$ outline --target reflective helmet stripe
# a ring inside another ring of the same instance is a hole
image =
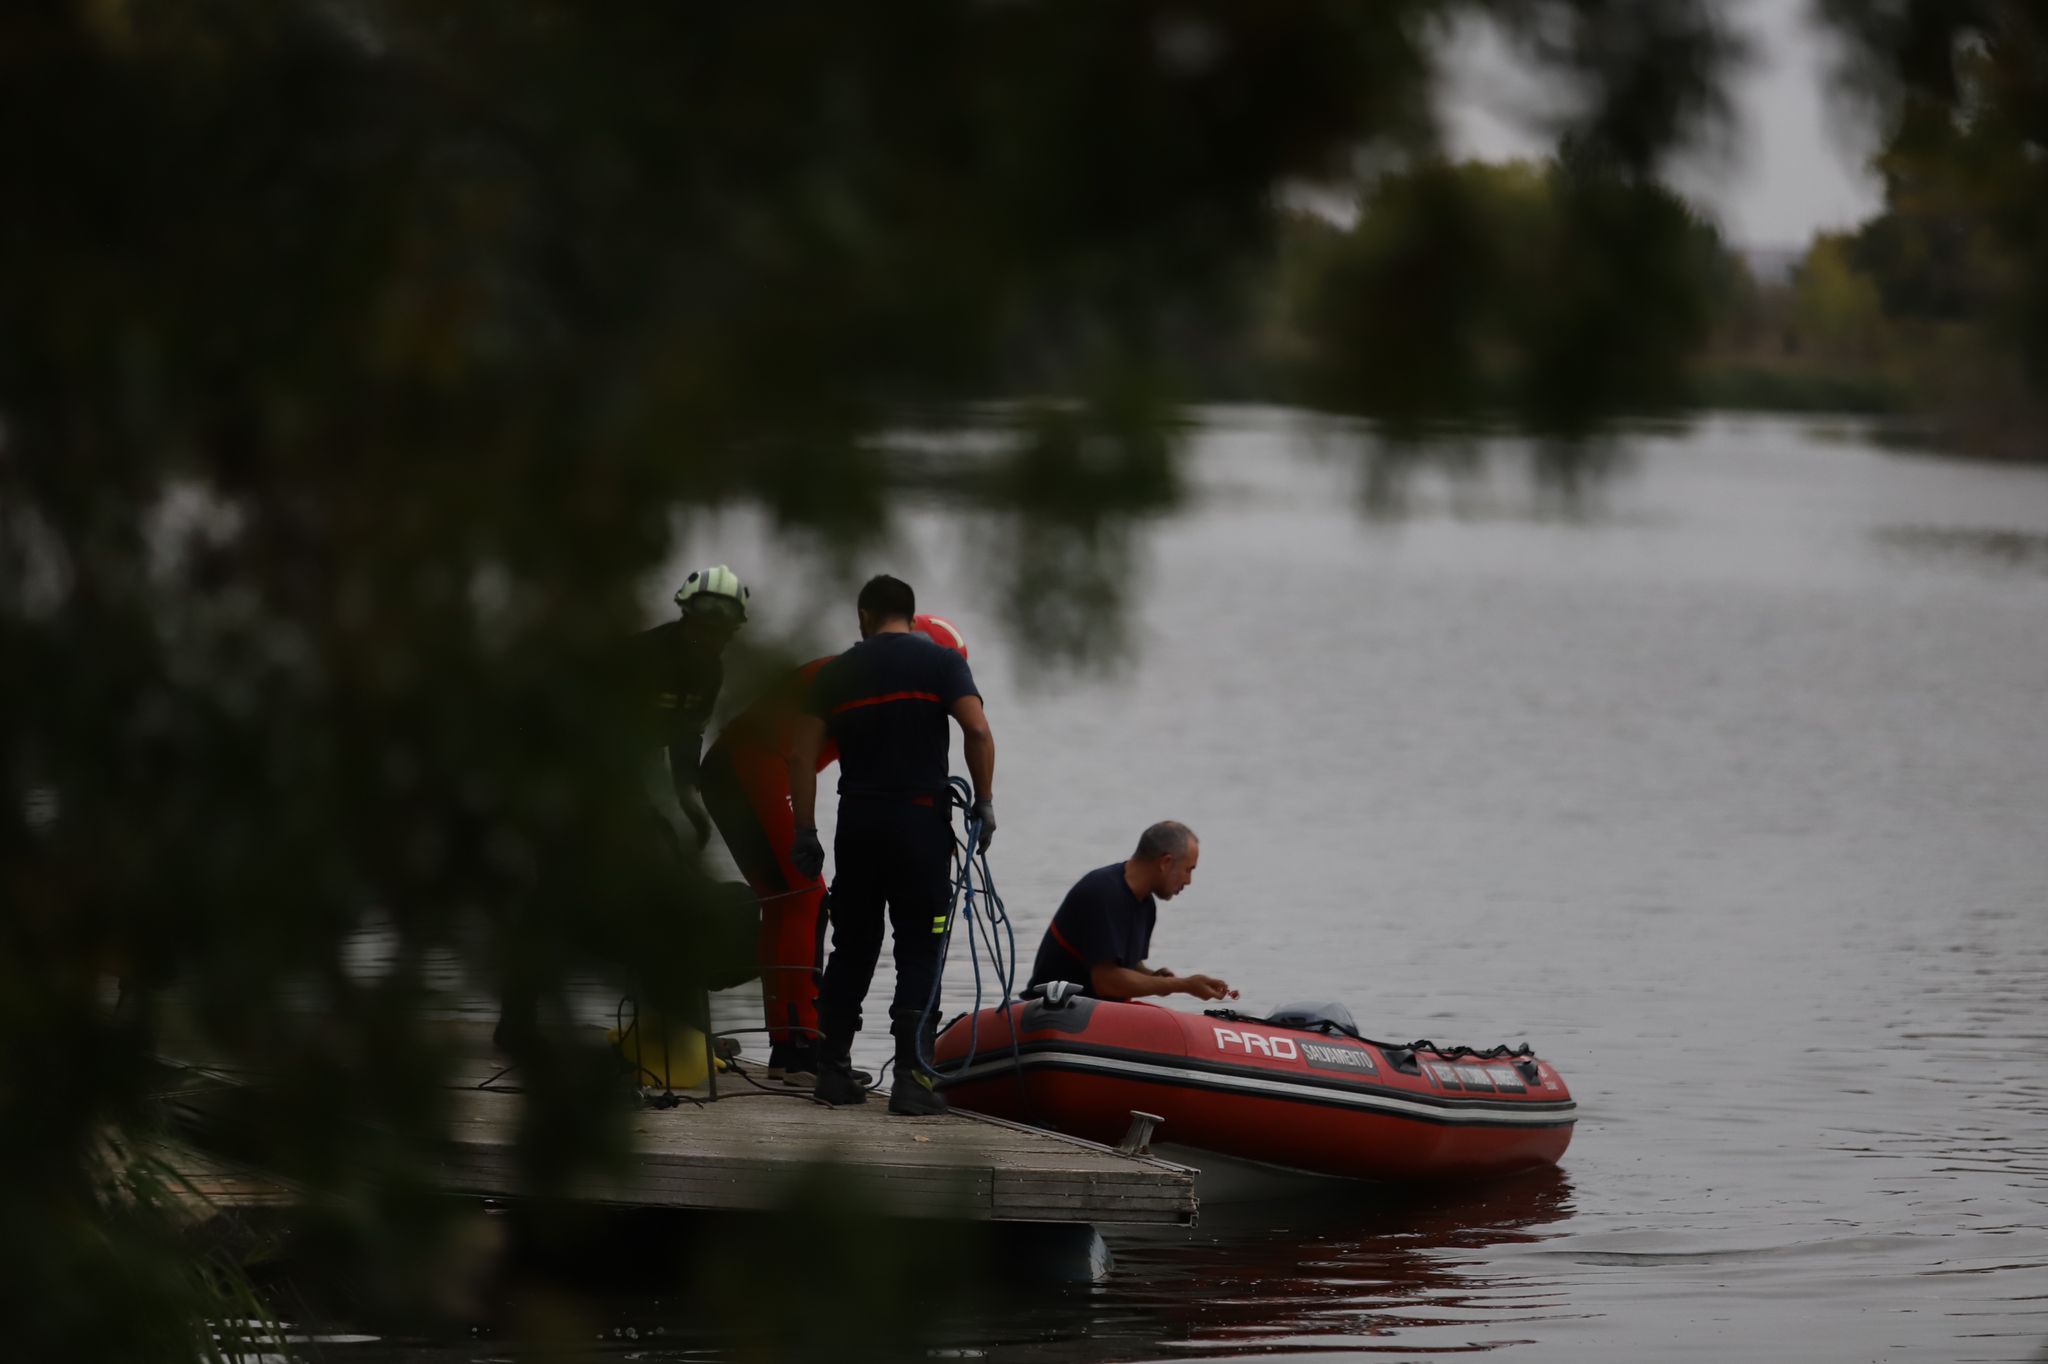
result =
[[[733,603],[739,608],[740,618],[744,619],[750,593],[738,576],[730,567],[722,564],[692,572],[675,595],[676,604],[686,609],[692,599],[702,596],[722,598]]]

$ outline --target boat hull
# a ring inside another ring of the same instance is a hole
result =
[[[958,1107],[1051,1128],[1104,1143],[1120,1141],[1137,1111],[1159,1116],[1158,1140],[1295,1170],[1351,1178],[1402,1180],[1499,1174],[1556,1164],[1571,1141],[1576,1106],[1556,1069],[1535,1056],[1445,1054],[1154,1006],[1083,998],[1051,1006],[1032,1000],[959,1018],[941,1034],[934,1054],[948,1099]]]

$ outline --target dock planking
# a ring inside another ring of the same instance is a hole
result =
[[[571,1193],[581,1200],[625,1207],[725,1210],[768,1210],[783,1204],[797,1181],[829,1164],[835,1188],[856,1193],[890,1216],[1113,1225],[1190,1225],[1198,1209],[1194,1169],[1155,1158],[1129,1155],[1081,1139],[964,1112],[930,1119],[887,1116],[885,1094],[852,1107],[830,1108],[797,1091],[764,1089],[743,1077],[721,1076],[715,1103],[704,1089],[687,1092],[677,1107],[635,1109],[629,1116],[633,1150],[625,1169],[589,1177]],[[449,1134],[432,1180],[446,1192],[513,1198],[523,1195],[515,1144],[521,1108],[516,1072],[489,1089],[477,1083],[501,1071],[505,1061],[488,1045],[486,1030],[468,1024],[447,1029],[461,1055]],[[289,1201],[293,1195],[257,1171],[184,1150],[173,1163],[217,1209]],[[262,1085],[262,1075],[207,1072],[232,1083]]]
[[[835,1178],[894,1215],[1012,1221],[1188,1225],[1197,1212],[1193,1170],[1158,1159],[1128,1155],[1078,1139],[965,1113],[929,1118],[890,1117],[879,1094],[865,1105],[832,1109],[800,1095],[734,1089],[727,1084],[719,1101],[636,1111],[631,1118],[633,1154],[625,1171],[588,1179],[574,1194],[588,1201],[634,1207],[755,1210],[777,1207],[804,1174],[829,1164]],[[516,1095],[469,1089],[460,1096],[438,1182],[448,1190],[507,1197],[520,1194],[513,1140],[518,1110]]]

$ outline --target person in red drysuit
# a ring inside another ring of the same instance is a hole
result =
[[[819,1033],[816,1004],[824,956],[826,885],[822,879],[803,875],[789,860],[796,834],[787,772],[792,729],[811,679],[831,658],[807,662],[730,722],[702,758],[700,791],[722,839],[761,906],[759,954],[765,1018],[770,1040],[768,1080],[808,1091],[814,1084]],[[967,644],[957,628],[940,616],[918,615],[913,624],[919,632],[967,657]],[[819,771],[837,761],[837,750],[828,740],[818,759]]]

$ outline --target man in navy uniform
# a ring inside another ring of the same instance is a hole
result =
[[[1035,958],[1029,985],[1040,986],[1063,980],[1096,997],[1123,1000],[1149,995],[1190,994],[1201,1000],[1215,1000],[1234,994],[1225,981],[1202,974],[1183,976],[1147,965],[1158,900],[1170,900],[1190,884],[1199,858],[1199,840],[1185,824],[1164,820],[1145,829],[1131,858],[1089,872],[1073,886],[1054,915]]]
[[[960,727],[975,800],[969,819],[978,822],[984,851],[995,829],[992,802],[994,740],[965,657],[914,631],[915,597],[909,584],[884,574],[866,583],[856,602],[862,640],[817,672],[793,737],[789,783],[797,833],[791,861],[807,875],[819,874],[825,857],[815,824],[816,758],[828,733],[840,749],[839,814],[834,843],[835,872],[827,902],[834,941],[818,1006],[821,1041],[815,1096],[834,1105],[865,1102],[866,1092],[850,1067],[850,1050],[880,950],[885,908],[894,939],[896,985],[890,1014],[896,1061],[888,1111],[906,1116],[946,1112],[920,1062],[920,1041],[927,1056],[938,1017],[927,1009],[938,974],[949,909],[952,836],[949,777],[949,719]]]

